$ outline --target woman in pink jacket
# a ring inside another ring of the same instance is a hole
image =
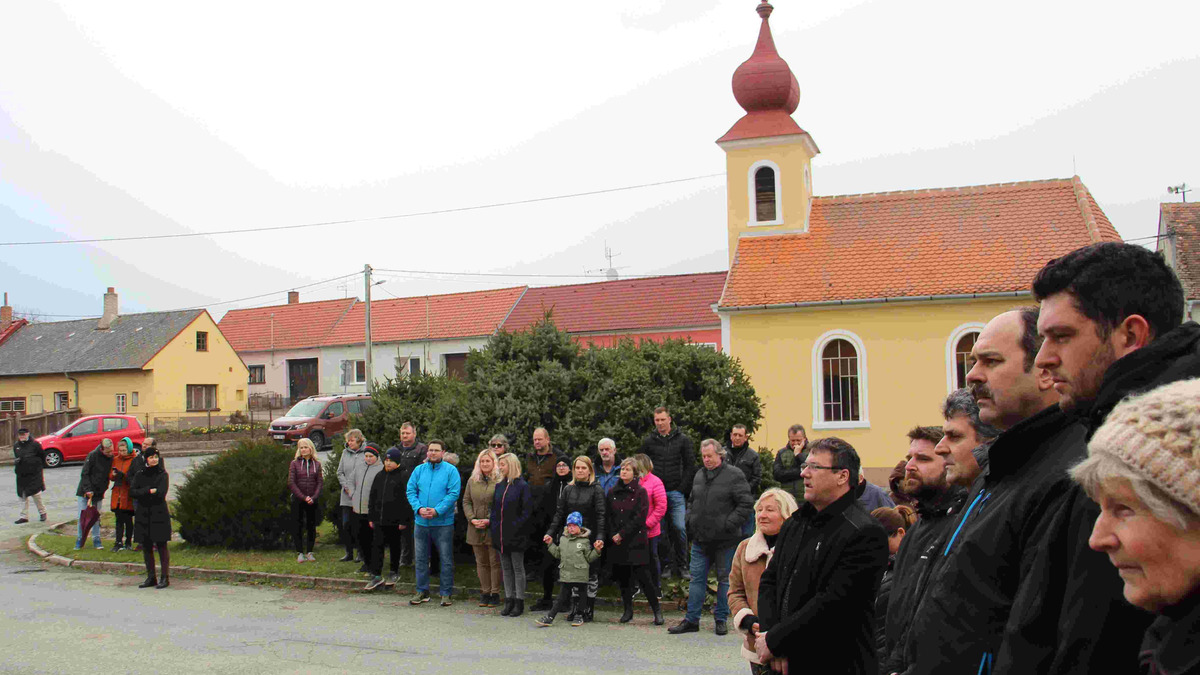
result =
[[[641,474],[640,484],[646,491],[649,498],[649,507],[646,522],[647,534],[651,557],[652,578],[656,586],[659,587],[661,576],[661,563],[658,553],[658,543],[661,532],[661,520],[667,511],[667,499],[664,485],[661,479],[652,473],[653,464],[650,458],[644,454],[637,454],[633,458],[637,464]],[[660,597],[662,591],[656,588]]]

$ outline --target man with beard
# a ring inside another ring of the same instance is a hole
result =
[[[1120,584],[1104,556],[1086,546],[1097,509],[1067,476],[1067,469],[1085,455],[1084,428],[1059,408],[1049,373],[1033,364],[1039,345],[1037,308],[1023,308],[996,316],[983,330],[971,352],[977,361],[966,377],[980,409],[980,420],[1003,430],[988,451],[988,465],[974,483],[961,514],[955,514],[952,535],[936,554],[940,558],[917,607],[903,651],[906,673],[998,673],[1123,672],[1135,670],[1136,641],[1149,621],[1122,601]]]
[[[930,575],[940,558],[936,553],[950,535],[953,523],[952,515],[960,511],[967,489],[951,485],[947,476],[948,453],[938,451],[944,439],[941,428],[917,426],[908,432],[910,442],[903,486],[908,495],[915,498],[919,520],[904,537],[894,561],[891,592],[886,620],[884,647],[880,654],[880,673],[902,672],[904,663],[902,648],[906,641],[913,614],[924,592]]]
[[[936,452],[945,456],[947,480],[951,484],[969,488],[987,463],[987,449],[1000,432],[980,419],[980,410],[969,388],[961,388],[948,395],[943,405],[943,438],[937,444]]]

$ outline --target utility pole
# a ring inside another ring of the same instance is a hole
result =
[[[368,393],[371,391],[373,384],[373,375],[371,325],[371,268],[369,264],[364,264],[364,271],[365,295],[365,372]]]

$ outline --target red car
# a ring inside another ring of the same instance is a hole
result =
[[[145,430],[134,415],[94,415],[82,417],[50,435],[42,436],[36,439],[45,451],[45,466],[53,468],[67,461],[81,461],[106,438],[110,438],[115,446],[122,437],[128,437],[133,441],[135,448],[140,449],[146,436]]]

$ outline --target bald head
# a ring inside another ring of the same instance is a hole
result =
[[[1032,360],[1037,351],[1036,334],[1037,310],[1024,308],[999,314],[986,325],[972,348],[973,366],[967,375],[967,383],[979,407],[980,420],[1001,429],[1006,429],[1057,402],[1057,396],[1051,387],[1053,382],[1045,370],[1032,367]],[[1029,345],[1032,333],[1034,343]]]

